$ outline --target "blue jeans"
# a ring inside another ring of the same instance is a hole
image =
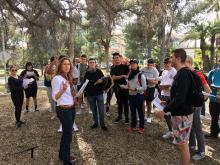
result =
[[[139,94],[135,95],[129,95],[129,102],[131,113],[131,127],[134,128],[135,128],[137,124],[137,119],[136,114],[138,111],[140,126],[139,124],[139,128],[144,128],[144,113],[143,109],[144,99],[144,95],[142,94]]]
[[[56,107],[56,109],[57,115],[62,125],[63,132],[62,135],[60,143],[59,158],[63,160],[64,165],[69,165],[70,163],[70,147],[72,140],[72,127],[74,122],[75,116],[75,109],[73,108],[63,110],[58,107]]]
[[[197,139],[198,151],[199,153],[204,152],[205,152],[205,144],[204,135],[202,130],[202,126],[200,116],[201,111],[202,107],[196,107],[198,108],[194,108],[193,116],[193,120],[192,127],[189,140],[189,145],[192,146],[196,146],[196,141]]]
[[[104,121],[104,101],[103,94],[95,96],[87,96],[88,98],[88,102],[89,100],[90,107],[92,111],[93,115],[94,124],[98,126],[98,117],[97,108],[98,106],[99,117],[100,125],[101,127],[105,126]]]

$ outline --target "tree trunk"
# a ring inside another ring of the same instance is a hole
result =
[[[165,37],[165,28],[164,24],[162,28],[161,26],[161,30],[159,35],[158,35],[160,42],[160,59],[159,57],[160,61],[160,68],[161,70],[164,66],[164,63],[163,62],[165,58],[166,54],[166,50],[165,45],[166,45],[165,40],[166,42]]]
[[[104,47],[105,51],[106,63],[106,71],[108,72],[110,70],[109,59],[109,44],[106,44]]]
[[[75,29],[76,27],[74,22],[73,21],[69,21],[69,31],[68,46],[68,53],[69,57],[75,58],[74,51],[74,43],[75,33]]]
[[[200,47],[202,54],[203,68],[204,71],[209,71],[210,70],[209,59],[208,55],[206,55],[206,49],[207,49],[205,40],[204,36],[201,36],[200,39]]]
[[[152,52],[151,54],[152,50],[152,40],[151,40],[147,42],[147,50],[146,54],[147,52],[146,58],[149,59],[147,58],[152,58]]]
[[[215,35],[214,33],[211,37],[211,41],[210,50],[210,59],[211,69],[214,65],[215,51],[215,44],[214,46],[215,42]]]

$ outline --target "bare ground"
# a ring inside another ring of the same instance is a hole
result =
[[[160,137],[166,130],[166,124],[162,121],[154,120],[152,124],[147,124],[145,133],[141,135],[136,132],[130,133],[126,131],[128,126],[122,123],[118,124],[113,124],[113,120],[116,116],[115,111],[116,107],[112,106],[111,112],[111,116],[107,118],[108,132],[104,132],[100,129],[92,130],[89,128],[92,123],[92,116],[86,111],[81,115],[76,117],[76,122],[80,130],[78,133],[74,133],[72,147],[72,151],[77,158],[76,164],[81,165],[107,165],[105,164],[113,165],[117,164],[134,165],[158,165],[179,164],[179,157],[171,140],[164,140]],[[58,148],[61,134],[56,132],[59,126],[58,119],[51,120],[52,113],[48,112],[48,101],[45,92],[40,91],[38,98],[40,112],[23,113],[22,117],[27,123],[19,129],[15,127],[14,111],[11,100],[8,96],[0,97],[0,165],[59,165],[63,163],[58,160]],[[199,161],[193,161],[190,163],[197,165],[214,165],[220,164],[220,139],[216,140],[206,140],[206,158]],[[210,121],[208,120],[203,121],[204,129],[207,133]],[[27,151],[29,148],[37,146],[34,152],[34,158],[31,158],[31,151]]]

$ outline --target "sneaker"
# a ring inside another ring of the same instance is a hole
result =
[[[70,156],[70,163],[74,164],[76,160],[76,159],[74,156]]]
[[[107,131],[109,129],[105,126],[103,126],[100,128],[104,131]]]
[[[26,113],[30,112],[28,111],[30,110],[26,110]]]
[[[97,124],[93,124],[93,125],[89,127],[92,129],[98,128],[98,125]]]
[[[127,117],[125,120],[125,124],[129,124],[129,119]]]
[[[20,122],[16,122],[16,126],[17,128],[21,127],[21,123]]]
[[[205,158],[205,152],[200,152],[202,153],[197,153],[194,155],[192,157],[193,160],[200,160],[204,158]]]
[[[63,132],[62,127],[62,126],[61,124],[57,132],[62,133]]]
[[[76,115],[78,115],[82,114],[82,110],[78,110],[80,111],[76,112]]]
[[[78,132],[79,130],[76,124],[75,125],[75,121],[73,125],[73,130],[74,132]]]
[[[35,109],[34,112],[39,112],[39,110],[37,109]]]
[[[173,132],[169,132],[171,131],[168,132],[161,137],[164,139],[168,139],[173,137]]]
[[[121,120],[122,122],[122,118],[118,117],[114,120],[114,123],[119,123]]]
[[[82,103],[80,107],[82,109],[84,109],[85,108]]]
[[[189,146],[190,150],[192,151],[196,151],[196,146]]]
[[[148,123],[152,123],[152,118],[146,118],[146,122]]]
[[[89,114],[92,114],[92,112],[93,111],[89,110]]]
[[[110,113],[108,112],[106,112],[106,116],[109,117],[110,115]]]
[[[144,128],[139,128],[138,133],[143,134],[144,132]]]

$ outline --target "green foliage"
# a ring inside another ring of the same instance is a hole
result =
[[[133,58],[139,59],[143,59],[146,51],[145,40],[144,35],[144,31],[143,27],[139,24],[135,23],[129,23],[131,24],[127,24],[124,31],[125,37],[126,46],[126,50],[125,54],[128,58],[132,59]]]

